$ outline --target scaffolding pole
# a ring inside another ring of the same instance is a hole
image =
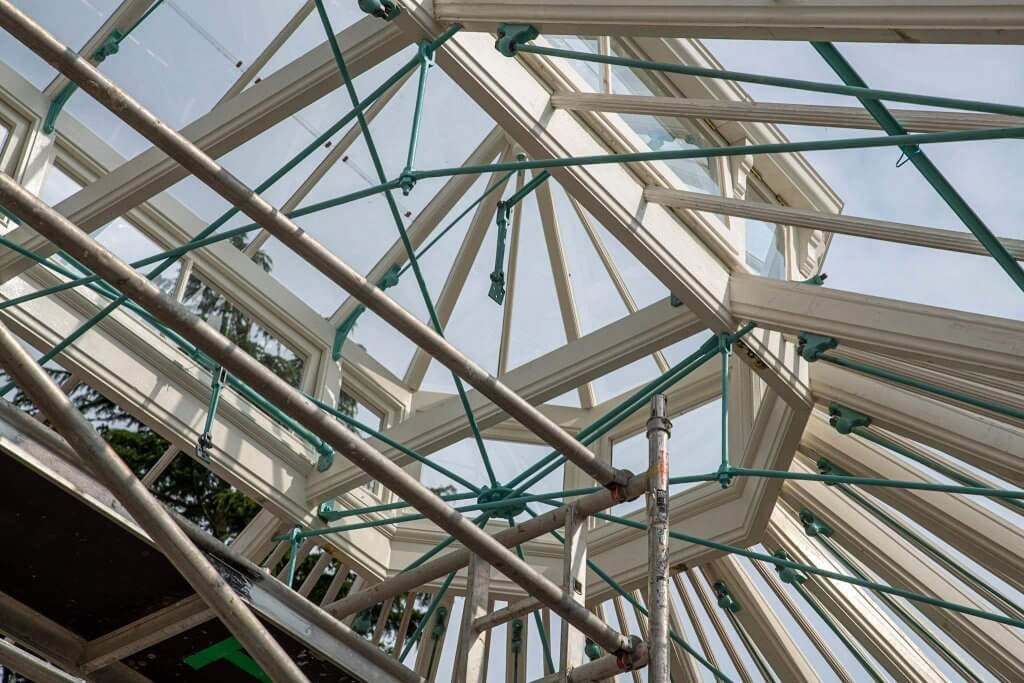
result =
[[[449,343],[437,332],[401,306],[258,195],[190,141],[169,127],[86,61],[6,0],[0,0],[0,25],[23,44],[89,93],[93,98],[175,160],[202,182],[267,230],[276,238],[416,344],[534,433],[603,485],[624,486],[629,475],[603,462],[542,412],[512,391]]]
[[[448,505],[402,468],[386,457],[341,423],[323,411],[301,393],[174,300],[164,295],[152,283],[5,174],[0,174],[0,203],[12,208],[39,232],[136,301],[169,328],[181,335],[235,376],[280,407],[283,412],[332,445],[352,462],[426,515],[432,521],[529,593],[536,596],[563,618],[569,620],[593,640],[612,653],[628,653],[633,645],[629,639],[603,622],[564,593],[559,587],[509,551],[500,541],[483,531]],[[0,18],[15,10],[0,1]],[[615,496],[612,487],[602,494]],[[34,365],[39,374],[44,370]]]
[[[651,415],[647,423],[647,436],[649,443],[649,489],[647,495],[648,535],[649,556],[647,605],[649,612],[649,639],[650,659],[648,683],[670,683],[669,641],[668,500],[668,441],[672,425],[667,416],[667,397],[663,394],[657,394],[651,398]]]
[[[0,323],[0,364],[102,482],[106,485],[179,572],[211,608],[257,662],[276,681],[308,683],[307,678],[162,506],[53,381],[44,369],[38,365],[4,325]],[[2,179],[12,183],[6,175]]]

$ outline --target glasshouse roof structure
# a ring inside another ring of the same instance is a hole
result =
[[[1024,681],[1024,194],[1018,191],[1024,128],[1024,3],[1007,0],[650,0],[644,4],[611,0],[0,0],[0,682],[15,681],[450,681],[467,682]]]

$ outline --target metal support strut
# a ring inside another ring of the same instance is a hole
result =
[[[648,678],[649,683],[669,683],[669,657],[668,518],[668,480],[669,476],[668,445],[672,425],[667,416],[667,397],[663,394],[657,394],[651,398],[651,415],[647,423],[647,435],[649,443],[649,490],[647,496],[649,558],[648,590],[650,670]]]

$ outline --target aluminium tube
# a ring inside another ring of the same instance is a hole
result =
[[[146,309],[163,324],[189,341],[233,375],[267,398],[287,414],[347,457],[351,462],[415,507],[428,518],[511,580],[519,585],[608,651],[614,653],[629,652],[630,641],[569,597],[559,587],[443,501],[402,468],[379,452],[271,371],[174,300],[166,296],[148,280],[5,174],[0,173],[0,204],[14,210],[25,222]]]
[[[354,614],[388,598],[413,589],[468,566],[470,554],[466,549],[457,549],[410,570],[397,574],[354,595],[348,596],[325,607],[327,611],[341,618]],[[560,528],[564,526],[568,507],[564,505],[494,535],[494,539],[507,547],[518,545]],[[572,504],[580,516],[588,516],[642,495],[647,490],[647,474],[632,477],[627,488],[618,490],[604,489],[578,498]]]
[[[592,661],[573,668],[566,672],[557,672],[536,680],[534,683],[562,683],[566,680],[570,683],[592,683],[609,679],[613,679],[622,673],[641,669],[648,665],[650,656],[648,645],[637,637],[633,635],[634,649],[630,655],[621,655],[607,654]]]
[[[625,485],[628,475],[599,460],[594,454],[554,422],[459,351],[436,332],[402,307],[300,228],[187,139],[166,125],[91,65],[6,0],[0,0],[0,26],[55,68],[216,192],[375,313],[464,380],[601,484]]]
[[[46,661],[0,637],[0,663],[8,672],[20,674],[29,680],[39,683],[84,683],[84,679],[69,674]]]
[[[649,683],[669,683],[669,604],[668,583],[669,579],[668,562],[669,523],[668,516],[668,441],[672,426],[667,417],[667,397],[663,394],[655,394],[651,400],[651,414],[647,424],[647,436],[649,443],[649,468],[650,478],[647,499],[649,560],[647,605],[649,612],[649,638],[650,658]]]
[[[4,325],[0,323],[0,364],[53,425],[89,468],[106,485],[184,578],[211,608],[256,661],[276,681],[308,683],[308,679],[236,594],[161,505],[52,380],[43,368],[38,365]]]

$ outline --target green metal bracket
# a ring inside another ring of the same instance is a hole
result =
[[[77,84],[69,81],[54,98],[51,102],[44,121],[43,132],[50,135],[55,129],[56,122],[64,106],[77,89]],[[126,35],[115,29],[101,44],[93,54],[93,59],[100,65],[107,57],[117,53],[119,49],[119,45]]]
[[[359,304],[353,312],[343,320],[337,329],[332,347],[332,359],[337,361],[341,359],[343,347],[348,336],[354,328],[359,318],[366,310],[365,305]],[[377,283],[377,287],[384,291],[398,284],[402,270],[398,264],[393,264]]]
[[[497,233],[495,266],[490,276],[491,286],[487,295],[498,304],[502,305],[506,294],[505,285],[504,259],[508,224],[511,208],[505,201],[499,201],[497,209]]]
[[[477,498],[477,504],[487,504],[500,501],[510,497],[516,497],[517,493],[515,489],[508,487],[496,487],[492,488],[484,487]],[[513,520],[525,511],[526,503],[521,500],[518,502],[511,502],[506,506],[490,508],[491,516]]]
[[[730,593],[725,583],[721,581],[716,581],[712,587],[715,595],[717,599],[717,603],[720,608],[734,614],[741,611],[741,606]]]
[[[490,275],[491,285],[487,296],[502,306],[505,296],[505,282],[504,261],[509,220],[513,208],[550,177],[550,173],[545,171],[538,174],[506,200],[498,202],[496,221],[498,233],[497,237],[495,263],[494,269]],[[524,155],[519,155],[520,160],[524,159]]]
[[[833,534],[833,530],[829,525],[819,518],[809,509],[805,508],[800,511],[799,517],[801,524],[804,526],[805,532],[809,537],[823,537],[830,538]]]
[[[820,273],[802,281],[800,283],[816,286],[820,286],[824,285],[825,281],[828,277],[826,273]]]
[[[824,457],[820,457],[816,463],[817,467],[820,474],[828,476],[850,476],[850,473],[843,469],[837,466],[828,459]],[[825,486],[834,486],[835,482],[825,482]]]
[[[515,56],[519,45],[523,43],[529,42],[540,36],[539,32],[534,26],[526,24],[500,24],[497,28],[497,39],[494,47],[502,54],[507,57],[511,57]]]
[[[585,644],[584,652],[590,661],[594,661],[602,656],[604,652],[602,648],[589,638],[587,638]]]
[[[399,16],[401,9],[393,0],[359,0],[358,5],[362,11],[375,17],[390,21]]]
[[[786,584],[802,584],[808,580],[808,576],[802,572],[794,568],[780,565],[776,565],[775,568],[782,582]],[[790,555],[783,549],[777,549],[772,556],[791,562],[793,561]]]
[[[814,362],[821,358],[826,351],[834,349],[838,347],[838,341],[833,337],[804,332],[800,332],[798,337],[800,354],[807,362]]]
[[[352,630],[362,636],[369,634],[373,626],[372,617],[372,610],[367,609],[360,612],[352,625]]]
[[[854,428],[861,427],[868,427],[871,423],[871,418],[864,414],[842,405],[836,402],[832,402],[829,407],[830,419],[830,424],[841,434],[850,434]]]
[[[317,469],[320,472],[326,472],[333,465],[334,453],[334,449],[325,442],[321,440],[316,449],[318,454]]]
[[[449,611],[444,605],[438,607],[434,625],[431,630],[431,640],[437,640],[444,635],[446,628],[445,620]]]
[[[732,485],[734,476],[732,472],[732,468],[726,465],[720,467],[715,473],[715,479],[720,485],[722,489],[728,488]]]
[[[219,365],[213,368],[211,384],[211,394],[203,432],[200,436],[195,448],[196,454],[199,459],[205,462],[211,462],[210,449],[212,445],[212,427],[216,414],[222,389],[227,380],[227,373]]]
[[[512,629],[510,643],[510,649],[514,655],[518,655],[522,649],[524,624],[522,619],[517,618],[511,621],[511,625]]]

